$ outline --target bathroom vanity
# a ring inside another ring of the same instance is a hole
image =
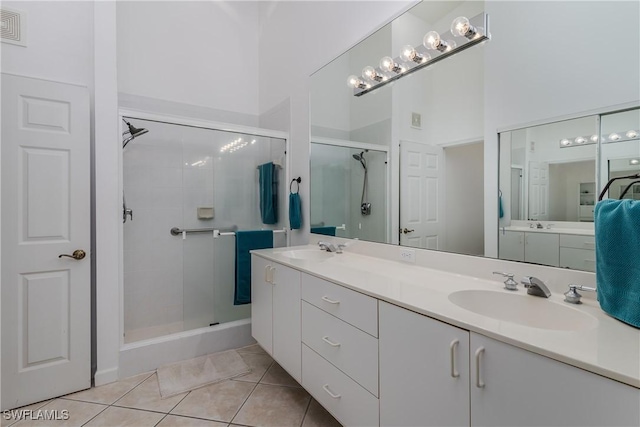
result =
[[[548,299],[527,295],[522,287],[516,293],[504,290],[501,283],[354,253],[336,254],[318,250],[317,245],[254,251],[252,257],[252,333],[257,342],[343,425],[424,426],[573,425],[577,426],[640,425],[640,331],[606,316],[592,298],[580,306],[568,306],[557,291]]]

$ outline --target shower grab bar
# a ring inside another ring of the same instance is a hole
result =
[[[170,234],[174,236],[179,236],[185,233],[189,234],[190,233],[201,233],[212,232],[217,231],[213,228],[189,229],[181,229],[178,227],[174,227],[170,229]],[[237,226],[236,228],[235,226],[228,230],[237,230]]]
[[[218,238],[221,236],[235,236],[236,233],[234,231],[226,232],[222,232],[219,230],[213,230],[214,235],[213,236],[214,238]],[[287,229],[285,228],[281,228],[283,229],[278,229],[272,230],[274,234],[277,233],[287,233]]]
[[[214,238],[217,238],[221,236],[226,236],[235,235],[235,230],[237,230],[237,227],[231,229],[227,231],[212,228],[192,229],[181,229],[177,227],[173,227],[170,231],[171,235],[176,236],[180,236],[184,234],[195,233],[200,233],[213,232]],[[286,233],[288,229],[285,228],[273,230],[274,233]]]

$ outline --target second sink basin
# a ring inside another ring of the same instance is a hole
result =
[[[287,258],[294,259],[309,260],[313,260],[320,261],[328,259],[334,256],[334,253],[332,253],[318,249],[313,249],[301,249],[289,250],[281,253],[281,255]]]
[[[452,303],[462,308],[487,317],[535,328],[562,331],[580,331],[592,329],[597,325],[597,319],[588,314],[543,298],[520,293],[509,293],[481,290],[466,290],[451,293],[448,298]]]

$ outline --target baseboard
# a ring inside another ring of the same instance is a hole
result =
[[[112,368],[96,372],[94,378],[96,387],[99,386],[114,382],[118,380],[118,367]]]

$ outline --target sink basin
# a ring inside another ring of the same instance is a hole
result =
[[[595,317],[571,307],[562,305],[544,298],[529,295],[521,293],[509,293],[481,290],[466,290],[451,293],[448,298],[452,303],[466,310],[495,319],[541,329],[563,331],[582,331],[594,328],[598,322]]]
[[[298,249],[286,251],[281,253],[281,255],[287,258],[293,259],[308,260],[313,260],[320,261],[328,259],[334,256],[334,253],[332,253],[318,249],[313,249]]]

